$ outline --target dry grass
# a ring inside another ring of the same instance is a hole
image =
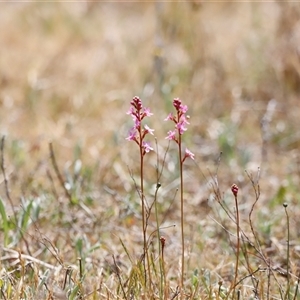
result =
[[[300,155],[299,97],[300,75],[299,44],[300,40],[299,5],[294,3],[201,3],[197,1],[185,3],[100,3],[86,1],[77,3],[0,3],[1,42],[0,71],[0,131],[6,136],[3,156],[12,206],[9,201],[2,171],[1,199],[3,203],[1,227],[0,299],[158,299],[157,284],[144,292],[139,267],[136,263],[142,253],[142,241],[140,201],[130,174],[139,182],[138,148],[125,140],[132,121],[126,114],[132,96],[139,95],[154,114],[150,120],[157,136],[159,148],[159,163],[163,162],[167,142],[164,137],[170,128],[163,120],[172,108],[172,98],[179,97],[189,105],[190,124],[183,142],[196,154],[196,164],[189,162],[185,165],[186,231],[187,250],[186,299],[222,299],[228,298],[253,299],[257,290],[257,299],[300,299],[295,291],[298,273],[299,247],[299,209]],[[180,241],[179,225],[178,168],[173,145],[166,156],[158,202],[162,226],[177,225],[162,230],[166,238],[165,259],[167,282],[165,299],[173,299],[179,281]],[[259,258],[257,251],[248,245],[249,259],[241,255],[238,280],[257,270],[254,281],[250,277],[238,284],[239,296],[225,295],[234,277],[236,226],[219,204],[225,204],[234,213],[234,199],[229,189],[234,182],[239,186],[239,203],[241,229],[252,242],[259,242],[265,261]],[[152,153],[146,157],[145,187],[151,200],[156,182],[155,169],[158,155]],[[260,167],[260,196],[251,217],[258,239],[254,238],[249,221],[249,216],[258,186],[250,181],[245,170],[255,178]],[[58,179],[50,157],[49,142],[52,143],[59,171],[69,190],[65,191]],[[290,255],[287,265],[287,222],[283,202],[288,203]],[[155,239],[152,247],[156,268],[158,247]],[[149,223],[149,233],[155,230],[154,216]],[[153,271],[155,284],[159,281],[159,269]],[[289,266],[290,277],[283,276]],[[82,275],[79,269],[79,256],[82,263]],[[213,180],[216,174],[218,179],[218,187]],[[6,223],[3,211],[9,217]]]

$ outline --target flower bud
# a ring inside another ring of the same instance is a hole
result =
[[[238,189],[238,186],[235,184],[234,183],[231,187],[231,190],[234,196],[237,197],[239,187]]]
[[[164,248],[166,239],[163,235],[162,237],[161,235],[160,240],[162,248],[163,250]]]

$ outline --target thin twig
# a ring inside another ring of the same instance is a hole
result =
[[[112,256],[114,263],[114,264],[116,268],[116,272],[115,272],[118,278],[120,286],[121,286],[122,294],[123,292],[124,299],[128,299],[127,298],[122,282],[120,275],[120,273],[119,269],[120,269],[116,262],[114,255],[112,255]]]
[[[173,295],[170,300],[174,300],[180,293],[180,288],[177,286],[175,291]]]
[[[4,300],[8,300],[7,299],[5,295],[2,288],[1,289],[1,295],[2,295]]]
[[[45,262],[38,259],[29,255],[21,254],[19,252],[12,249],[6,248],[1,248],[5,251],[11,253],[11,255],[7,256],[1,258],[1,260],[9,260],[13,259],[20,260],[20,259],[32,261],[33,262],[48,268],[52,270],[57,270],[61,267],[57,267]]]
[[[270,279],[271,275],[271,271],[269,270],[271,270],[269,266],[268,265],[267,272],[267,283],[268,281],[267,288],[267,300],[271,299],[270,298],[270,292],[271,278]]]
[[[235,287],[237,286],[241,283],[246,279],[253,276],[254,274],[260,271],[262,271],[262,270],[259,266],[256,270],[240,279],[235,285]]]
[[[260,189],[259,182],[260,172],[260,168],[258,168],[257,179],[255,183],[251,175],[246,171],[245,171],[251,183],[255,193],[255,200],[252,206],[248,217],[251,231],[252,233],[257,246],[261,253],[261,246],[257,235],[254,229],[254,227],[252,221],[252,216],[255,206],[257,203],[260,197]]]
[[[237,242],[236,259],[235,272],[234,279],[233,294],[233,298],[234,298],[236,286],[237,279],[239,266],[239,262],[240,246],[240,223],[239,212],[239,208],[237,196],[238,187],[235,184],[234,186],[233,184],[232,189],[234,195],[235,201],[236,214],[236,218]],[[236,192],[234,191],[235,187],[237,189]],[[239,295],[238,298],[239,300]]]
[[[66,197],[69,199],[70,203],[72,202],[72,197],[65,185],[64,179],[63,178],[59,170],[56,160],[53,148],[52,142],[49,143],[50,156],[52,163],[54,169],[57,177],[60,183],[60,184],[65,192]]]
[[[49,179],[51,183],[52,189],[53,195],[54,193],[55,198],[58,198],[58,194],[55,187],[53,178],[51,174],[50,170],[47,169],[46,173],[48,178],[49,178]]]

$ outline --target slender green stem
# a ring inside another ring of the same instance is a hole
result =
[[[165,238],[163,237],[160,238],[161,246],[161,260],[162,268],[163,284],[164,288],[166,285],[166,280],[165,265],[164,254],[165,242]],[[168,298],[166,296],[166,292],[165,289],[163,294],[164,296],[163,300],[164,299]]]
[[[145,287],[147,283],[146,261],[146,259],[148,264],[150,264],[149,263],[147,255],[147,246],[146,227],[146,221],[144,192],[144,165],[144,157],[143,148],[141,144],[140,145],[140,193],[142,208],[142,222],[143,240],[143,244],[144,254],[143,252],[144,257],[143,262],[144,269],[144,273]],[[141,129],[140,130],[140,137],[142,136]],[[142,143],[142,139],[140,138],[141,143]]]
[[[157,197],[157,193],[160,186],[160,185],[159,181],[157,184],[157,188],[156,188],[154,201],[156,202],[154,203],[155,209],[155,214],[157,230],[157,237],[159,248],[159,259],[160,277],[160,289],[159,291],[160,295],[160,299],[163,299],[164,281],[163,261],[162,246],[161,247],[160,233],[159,223],[158,216]]]
[[[184,280],[185,260],[184,261],[185,253],[185,248],[184,229],[184,208],[183,189],[183,168],[182,153],[181,136],[179,133],[178,143],[179,157],[180,177],[180,208],[181,228],[181,246],[182,244],[181,260],[181,299],[183,299],[183,290]]]
[[[289,268],[290,250],[290,245],[289,247],[290,241],[290,233],[289,220],[289,216],[287,210],[287,203],[284,203],[283,205],[284,207],[287,220],[287,263],[286,261],[287,267],[287,289],[285,299],[289,299],[290,287],[290,283]]]
[[[298,278],[296,284],[295,292],[294,295],[293,300],[296,300],[297,298],[299,288],[300,278],[300,274],[298,271]]]
[[[157,199],[158,195],[158,190],[159,190],[161,186],[160,179],[163,169],[165,160],[165,157],[164,158],[162,166],[160,172],[159,171],[159,158],[158,154],[157,139],[156,141],[157,162],[156,171],[157,181],[155,193],[154,198],[155,214],[157,235],[159,259],[160,281],[160,288],[159,290],[160,300],[165,299],[165,292],[164,292],[166,284],[165,272],[164,263],[164,249],[165,239],[161,237],[160,230],[159,220],[158,215],[158,203]],[[166,156],[168,149],[165,154],[165,155]]]
[[[235,291],[237,279],[238,273],[239,262],[240,244],[240,232],[239,215],[239,210],[237,198],[237,195],[233,196],[235,197],[236,215],[236,226],[237,242],[236,259],[235,272],[235,276],[233,284],[233,300],[235,296]]]

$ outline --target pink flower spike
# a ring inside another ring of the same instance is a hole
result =
[[[144,126],[145,130],[145,133],[151,133],[149,134],[154,135],[153,133],[154,131],[155,130],[148,127],[150,126],[146,125]]]
[[[189,150],[186,148],[185,153],[185,158],[188,157],[192,159],[193,161],[195,157],[194,153],[193,153]]]
[[[149,143],[143,141],[142,146],[144,149],[145,153],[148,153],[154,149],[149,145]]]
[[[176,140],[176,132],[173,130],[174,131],[170,130],[172,131],[168,131],[168,134],[166,138],[164,139],[175,140]]]

